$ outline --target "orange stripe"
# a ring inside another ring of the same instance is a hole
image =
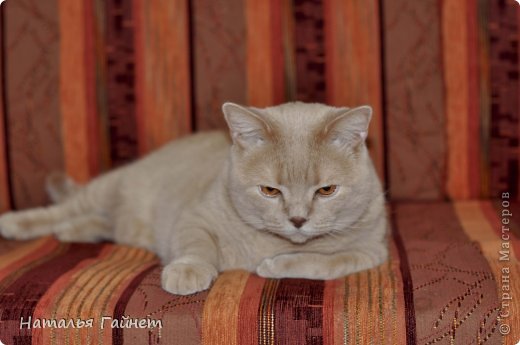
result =
[[[7,254],[0,256],[0,282],[13,272],[18,271],[27,265],[50,253],[58,247],[58,242],[52,237],[45,237],[27,243],[20,247],[8,252]]]
[[[247,71],[247,99],[249,105],[260,107],[264,107],[276,104],[282,102],[284,98],[283,91],[283,58],[281,20],[282,2],[275,0],[260,1],[252,0],[247,0],[245,9],[246,13],[247,35],[246,57]]]
[[[352,0],[324,0],[325,18],[326,71],[327,91],[327,103],[338,106],[355,106],[367,103],[373,107],[374,112],[370,126],[368,138],[371,156],[380,177],[384,178],[383,122],[381,85],[382,79],[381,70],[380,49],[379,4],[377,0],[371,0],[363,2]]]
[[[93,94],[93,90],[89,90],[92,86],[91,72],[93,68],[91,59],[86,57],[92,50],[87,44],[92,42],[86,38],[90,35],[85,11],[89,8],[84,1],[77,1],[59,0],[60,44],[60,90],[62,125],[62,133],[64,144],[66,170],[71,177],[80,182],[86,182],[96,173],[92,164],[95,149],[92,145],[92,136],[91,131],[94,126],[95,116],[93,112],[93,99],[89,99]]]
[[[217,344],[222,344],[233,345],[237,344],[238,322],[240,299],[250,275],[247,271],[229,271],[221,274],[214,284],[209,293],[204,305],[202,320],[202,343],[206,345]]]
[[[3,99],[4,93],[4,87],[3,82],[7,79],[3,74],[4,72],[2,67],[5,65],[3,53],[0,53],[0,213],[7,211],[11,208],[9,193],[8,174],[9,174],[7,156],[7,139],[5,135],[6,131],[4,120],[6,116],[4,113],[4,105],[6,101]],[[4,40],[5,32],[0,32],[1,35],[0,40],[0,48],[5,44]],[[5,12],[5,7],[1,10]],[[6,20],[5,16],[1,19]]]
[[[468,1],[450,0],[442,1],[442,23],[444,66],[444,75],[446,95],[446,116],[448,139],[447,182],[447,193],[451,198],[460,199],[470,199],[469,174],[469,140],[471,135],[469,122],[478,120],[471,117],[469,105],[470,101],[469,71],[468,66],[469,53],[468,40]]]
[[[137,123],[139,127],[139,148],[141,155],[160,146],[173,139],[191,132],[191,107],[188,11],[188,0],[134,0],[134,12],[136,25],[135,40],[136,44],[137,102]]]

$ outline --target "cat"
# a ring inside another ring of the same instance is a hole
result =
[[[76,186],[66,179],[61,182],[62,190],[70,190],[69,195],[53,187],[55,199],[62,199],[55,205],[5,214],[0,217],[0,232],[5,238],[26,239],[52,234],[62,241],[81,241],[92,242],[104,240],[146,248],[158,254],[165,266],[161,276],[163,288],[171,293],[185,295],[208,289],[221,270],[244,269],[264,277],[282,278],[332,279],[377,266],[387,259],[387,223],[382,189],[365,144],[372,109],[368,106],[341,108],[312,103],[293,102],[261,109],[226,103],[221,107],[231,135],[221,132],[200,133],[176,140],[135,162],[102,175],[83,187]]]

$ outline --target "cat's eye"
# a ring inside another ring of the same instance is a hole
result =
[[[281,192],[280,190],[272,187],[266,186],[259,186],[260,190],[262,194],[268,197],[275,197],[282,193]]]
[[[329,185],[319,188],[316,192],[316,194],[320,196],[330,196],[335,193],[335,192],[337,189],[337,185]]]

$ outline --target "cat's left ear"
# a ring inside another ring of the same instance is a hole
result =
[[[341,148],[351,148],[356,146],[367,138],[369,125],[372,114],[372,108],[367,105],[349,109],[340,109],[337,114],[326,126],[325,131],[332,144]]]
[[[262,144],[268,139],[269,127],[267,123],[262,119],[261,115],[257,113],[258,110],[254,108],[249,108],[228,102],[223,104],[222,108],[225,118],[230,130],[233,142],[244,148],[254,147]]]

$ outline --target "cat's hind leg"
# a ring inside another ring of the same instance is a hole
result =
[[[108,217],[97,213],[88,214],[82,215],[63,221],[55,226],[53,232],[59,240],[66,242],[96,242],[104,240],[111,240],[113,236],[112,225]]]
[[[21,211],[11,212],[4,214],[0,217],[0,234],[6,238],[22,240],[29,239],[53,233],[55,225],[57,224],[66,217],[66,212],[63,207],[63,205],[54,205],[49,207],[43,207]]]
[[[110,225],[103,219],[104,215],[109,215],[116,198],[118,170],[99,177],[61,203],[54,205],[27,210],[6,213],[0,216],[0,234],[7,238],[23,240],[56,233],[60,237],[80,240],[86,237],[90,239],[95,237],[110,238],[111,234]],[[89,224],[92,225],[94,235],[88,236],[85,232]],[[103,236],[99,236],[99,232],[103,232]],[[69,230],[71,234],[64,235]],[[77,236],[72,234],[77,232]]]

